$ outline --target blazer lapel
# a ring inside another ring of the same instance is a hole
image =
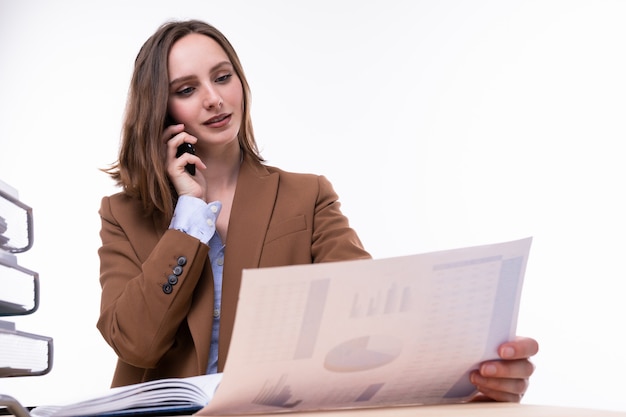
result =
[[[268,226],[272,215],[278,188],[278,174],[269,172],[263,165],[245,157],[240,170],[237,186],[231,211],[225,255],[220,326],[219,361],[218,368],[223,370],[226,354],[230,343],[234,322],[241,280],[241,271],[246,268],[254,268],[258,267]]]

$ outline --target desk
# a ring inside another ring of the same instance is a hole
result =
[[[473,403],[453,405],[429,406],[419,406],[388,408],[379,408],[335,411],[287,413],[255,415],[254,417],[626,417],[626,412],[551,406],[508,403]],[[252,417],[250,416],[223,416],[227,417]],[[6,417],[21,417],[8,415]]]
[[[349,410],[335,411],[290,413],[270,414],[258,415],[257,417],[524,417],[626,417],[626,412],[561,407],[510,403],[472,403],[453,405],[425,406]]]

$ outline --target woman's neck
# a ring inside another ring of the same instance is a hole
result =
[[[237,143],[237,147],[230,147],[217,152],[213,152],[202,158],[207,167],[203,173],[206,180],[207,188],[207,197],[216,197],[212,199],[218,199],[224,192],[233,191],[236,185],[243,154]]]

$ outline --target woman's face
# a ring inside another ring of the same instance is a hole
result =
[[[209,37],[201,34],[189,34],[175,42],[170,51],[168,62],[169,91],[168,112],[175,122],[185,124],[185,131],[199,139],[196,147],[200,148],[210,145],[224,145],[236,140],[241,124],[243,108],[243,90],[241,82],[226,54],[216,41]]]

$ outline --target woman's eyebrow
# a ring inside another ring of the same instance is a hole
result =
[[[212,71],[214,71],[221,68],[226,66],[232,68],[233,66],[231,62],[227,60],[223,61],[222,61],[215,65],[212,69]]]
[[[186,76],[180,77],[171,81],[170,81],[169,85],[171,86],[178,83],[181,83],[189,81],[195,79],[196,77],[192,75],[188,75],[190,76]]]
[[[171,81],[170,81],[169,85],[172,86],[173,84],[190,81],[191,80],[196,79],[196,75],[187,75],[189,76],[185,76],[177,78]],[[221,61],[212,67],[210,72],[213,72],[222,68],[222,67],[226,67],[233,68],[233,67],[230,61]]]

